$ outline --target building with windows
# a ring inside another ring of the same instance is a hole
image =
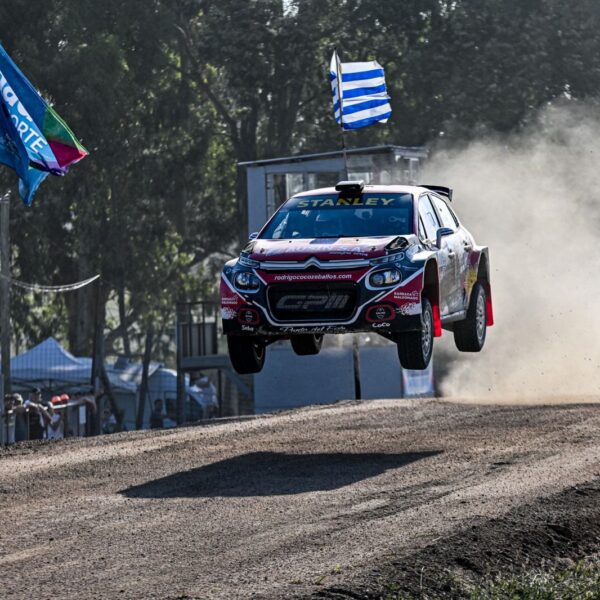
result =
[[[386,145],[346,150],[346,162],[343,151],[337,151],[315,154],[310,154],[239,163],[247,172],[248,222],[248,233],[258,231],[266,221],[283,202],[295,194],[306,190],[335,185],[338,181],[346,179],[361,179],[367,184],[414,184],[418,183],[422,161],[427,158],[428,152],[424,147],[409,147]]]

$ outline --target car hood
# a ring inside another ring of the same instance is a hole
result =
[[[386,254],[385,247],[399,236],[383,236],[381,237],[346,238],[324,238],[289,240],[255,240],[247,250],[249,258],[259,261],[304,261],[312,257],[322,260],[350,260],[375,258]]]

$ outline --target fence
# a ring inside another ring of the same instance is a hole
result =
[[[85,436],[96,434],[101,423],[96,403],[93,398],[88,397],[65,400],[58,403],[42,405],[29,402],[25,404],[8,404],[16,395],[11,395],[4,399],[8,406],[4,413],[2,421],[2,439],[8,444],[24,441],[51,438],[57,439],[65,437]]]
[[[43,394],[40,400],[46,403],[56,396],[66,394],[72,399],[101,388],[106,392],[98,402],[97,421],[92,428],[89,415],[78,417],[72,400],[66,405],[55,404],[56,413],[63,415],[66,435],[88,435],[114,430],[130,430],[140,426],[146,428],[158,423],[168,427],[223,415],[238,414],[240,402],[230,399],[237,397],[238,389],[222,372],[220,361],[228,362],[219,336],[220,314],[217,303],[195,302],[177,306],[177,321],[155,338],[154,350],[164,357],[171,357],[175,367],[176,359],[202,356],[210,361],[216,356],[218,364],[205,364],[197,368],[177,371],[162,363],[149,361],[144,397],[141,384],[143,368],[140,354],[143,334],[137,336],[133,358],[111,356],[96,360],[92,357],[72,355],[57,339],[50,337],[38,344],[10,357],[8,390],[27,399],[35,388],[39,388]],[[2,394],[0,394],[0,444],[14,441],[16,417],[21,411],[8,410],[2,415]],[[26,410],[26,425],[35,421]],[[29,432],[21,437],[25,439],[35,439]],[[223,397],[228,399],[223,410]],[[96,355],[103,356],[104,349]],[[104,418],[106,426],[100,424]]]
[[[200,377],[207,377],[214,382],[218,399],[218,416],[235,416],[254,413],[253,395],[253,384],[254,380],[252,376],[240,376],[233,370],[227,354],[225,338],[222,334],[222,329],[219,304],[215,302],[198,301],[194,302],[179,303],[177,307],[177,369],[180,382],[187,376],[193,381]]]

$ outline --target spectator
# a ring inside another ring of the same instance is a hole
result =
[[[115,432],[117,428],[117,419],[108,406],[103,411],[102,415],[101,426],[101,430],[103,434],[111,434]]]
[[[100,389],[92,395],[92,393],[80,395],[76,395],[74,399],[78,401],[86,404],[90,409],[93,415],[95,415],[97,411],[97,401],[100,397],[104,395],[104,389]],[[66,402],[69,400],[69,396],[66,394],[64,394],[60,397]]]
[[[15,442],[14,438],[15,416],[13,409],[13,398],[11,394],[5,394],[3,400],[3,405],[1,414],[2,418],[0,421],[0,427],[3,427],[6,437],[6,443],[11,444]]]
[[[50,416],[46,409],[41,404],[41,388],[34,388],[30,394],[30,398],[24,402],[23,406],[28,410],[29,434],[29,439],[32,440],[43,439],[45,435],[45,430],[50,422]]]
[[[163,407],[163,403],[161,399],[157,398],[154,402],[154,408],[151,414],[150,419],[150,428],[153,429],[162,428],[164,424]]]
[[[10,442],[19,442],[29,440],[28,429],[28,420],[27,410],[24,405],[22,396],[19,394],[5,395],[6,411],[12,411],[14,419],[14,433]]]
[[[62,415],[54,409],[53,403],[47,403],[45,407],[50,418],[45,430],[45,439],[64,439],[64,423]]]

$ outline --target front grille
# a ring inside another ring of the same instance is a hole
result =
[[[267,290],[267,297],[271,313],[275,319],[282,322],[313,321],[342,321],[351,317],[356,309],[358,297],[358,291],[355,283],[341,282],[320,283],[276,284],[270,285]]]

